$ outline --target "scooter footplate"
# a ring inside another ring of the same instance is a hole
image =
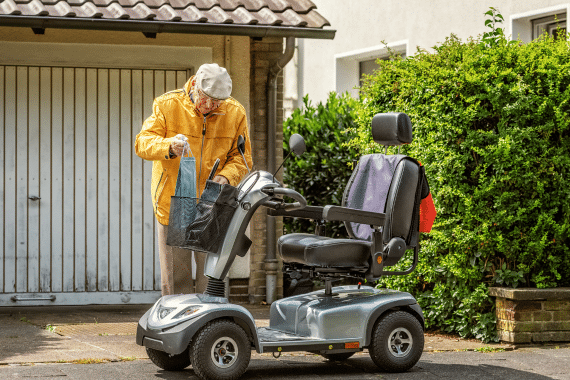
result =
[[[259,341],[264,343],[269,342],[297,341],[313,341],[316,339],[309,337],[304,337],[289,333],[264,327],[259,327],[257,331]]]

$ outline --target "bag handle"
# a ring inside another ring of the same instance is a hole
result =
[[[189,154],[188,157],[196,157],[193,154],[189,145],[186,141],[185,144],[183,148],[182,155],[182,157],[184,157],[186,149],[186,147],[188,148],[188,152],[187,153]]]

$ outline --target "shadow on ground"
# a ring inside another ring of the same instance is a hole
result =
[[[276,360],[258,359],[252,359],[247,371],[243,376],[241,380],[256,379],[337,379],[349,380],[364,379],[382,379],[417,380],[443,379],[490,379],[513,380],[545,380],[553,378],[524,370],[516,369],[482,363],[478,364],[462,364],[432,363],[422,360],[410,371],[403,373],[384,373],[376,367],[370,358],[364,355],[350,359],[341,363],[329,362],[314,355],[305,357],[297,357],[290,359],[281,358]],[[191,368],[178,372],[169,372],[158,369],[155,375],[157,378],[170,380],[181,379],[198,379]]]
[[[24,317],[4,315],[0,315],[0,363],[10,362],[15,359],[19,361],[27,361],[26,358],[40,351],[44,351],[57,362],[57,355],[54,351],[60,346],[60,337],[31,323]],[[48,354],[51,350],[52,354]]]

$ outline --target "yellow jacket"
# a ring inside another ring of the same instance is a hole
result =
[[[193,76],[183,88],[166,93],[155,99],[153,105],[153,114],[145,120],[140,133],[136,136],[135,147],[136,154],[144,159],[153,161],[151,187],[152,199],[156,218],[162,225],[168,225],[171,195],[174,195],[180,160],[180,157],[169,159],[169,146],[177,134],[185,135],[196,160],[197,197],[203,191],[208,176],[217,158],[221,160],[215,175],[221,175],[227,178],[232,186],[236,186],[247,173],[247,168],[237,148],[237,141],[239,134],[245,137],[246,145],[244,154],[250,169],[252,168],[251,147],[245,109],[240,103],[230,97],[218,108],[205,117],[195,107],[189,96]]]

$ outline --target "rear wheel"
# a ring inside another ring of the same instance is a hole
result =
[[[247,334],[238,324],[228,320],[217,320],[207,324],[197,333],[193,343],[192,354],[193,369],[199,378],[207,380],[235,380],[242,376],[245,372],[249,363],[251,355],[251,343]]]
[[[146,351],[148,356],[153,363],[160,368],[169,371],[181,371],[187,367],[191,364],[188,347],[183,353],[175,355],[171,355],[165,352],[146,347]]]
[[[423,352],[424,340],[423,328],[420,323],[412,314],[402,311],[396,311],[388,314],[379,320],[376,324],[373,331],[371,344],[369,348],[369,352],[372,359],[377,366],[383,370],[389,372],[403,372],[412,368],[419,360]]]
[[[343,361],[348,359],[353,356],[356,352],[345,352],[345,353],[325,354],[321,354],[323,357],[331,361]]]

